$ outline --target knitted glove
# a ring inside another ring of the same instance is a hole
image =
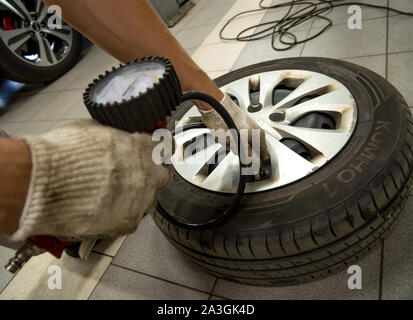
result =
[[[30,184],[18,230],[12,235],[12,239],[23,240],[33,235],[50,235],[65,239],[81,239],[114,237],[133,232],[144,214],[155,206],[157,189],[169,183],[171,176],[169,170],[163,166],[153,164],[152,151],[156,143],[152,141],[151,136],[144,134],[129,134],[113,128],[103,126],[92,120],[84,120],[69,124],[39,136],[28,136],[21,138],[30,146],[32,159],[32,168]]]
[[[244,111],[226,94],[225,94],[223,99],[221,103],[229,113],[236,125],[238,129],[259,129],[260,135],[259,146],[253,146],[252,143],[252,135],[250,130],[248,133],[248,140],[249,152],[251,155],[251,146],[252,146],[252,150],[259,153],[261,160],[269,159],[269,155],[265,140],[265,133],[260,127],[257,122],[253,119]],[[227,126],[219,114],[213,109],[207,111],[199,110],[201,114],[203,123],[209,128],[217,130],[220,129],[228,130]]]

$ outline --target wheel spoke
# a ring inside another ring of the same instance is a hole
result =
[[[249,88],[249,78],[244,78],[239,80],[235,81],[229,85],[222,88],[223,91],[227,93],[236,97],[240,105],[240,106],[243,110],[247,110],[248,106],[250,105]]]
[[[36,12],[38,16],[37,21],[39,22],[43,22],[48,15],[48,8],[47,6],[43,4],[41,0],[36,0],[38,1],[37,5]]]
[[[35,11],[37,16],[39,16],[41,8],[42,8],[43,4],[42,0],[35,0],[36,4],[35,5]]]
[[[0,29],[0,37],[6,45],[10,47],[14,51],[29,39],[31,30],[29,27],[24,27],[26,28],[21,28],[13,30],[7,30],[7,31]],[[23,38],[25,40],[22,42]]]
[[[10,50],[14,52],[17,50],[31,38],[31,37],[29,34],[19,40],[10,45],[9,46]]]
[[[179,172],[185,172],[185,175],[189,177],[194,178],[207,163],[213,158],[214,158],[218,151],[222,149],[221,145],[217,144],[212,144],[206,148],[195,153],[195,154],[185,157],[179,161],[175,161],[175,169]],[[177,152],[182,152],[183,150],[181,149]]]
[[[191,119],[198,118],[202,117],[196,106],[193,106],[187,111],[181,119],[176,125],[175,127],[177,128],[182,126],[186,123],[184,122],[191,122]]]
[[[274,123],[273,127],[280,132],[281,135],[285,138],[291,138],[296,139],[300,141],[306,145],[316,150],[328,158],[332,157],[336,154],[337,150],[342,148],[348,140],[350,133],[345,131],[320,129],[308,128],[294,127],[276,123]]]
[[[177,145],[183,145],[187,142],[191,141],[193,139],[204,135],[210,133],[210,130],[207,128],[204,128],[200,129],[194,129],[186,131],[180,132],[178,130],[174,138]]]
[[[303,83],[302,83],[292,92],[275,106],[271,109],[269,113],[273,112],[276,110],[281,108],[284,109],[288,108],[292,106],[303,97],[314,94],[323,90],[325,90],[330,86],[334,86],[335,83],[333,79],[322,75],[314,75],[306,79]]]
[[[269,107],[272,106],[274,88],[284,79],[283,72],[279,71],[277,72],[269,72],[260,74],[261,81],[260,82],[261,87],[260,88],[260,95],[259,102],[263,105],[264,109]]]
[[[289,183],[309,174],[315,170],[318,166],[308,161],[296,153],[286,146],[281,142],[271,136],[267,136],[267,144],[271,159],[272,173],[275,178],[273,182],[277,185],[283,185]]]
[[[49,34],[57,37],[62,40],[68,44],[71,44],[72,38],[72,33],[65,33],[59,30],[54,30],[46,28],[42,28],[42,31]]]
[[[285,110],[285,120],[290,123],[298,119],[304,115],[311,112],[315,112],[338,113],[342,115],[347,111],[353,109],[355,105],[354,99],[347,94],[347,91],[342,88],[341,89],[330,92],[326,94],[294,106]]]
[[[209,189],[221,190],[223,192],[233,192],[235,191],[239,181],[239,161],[237,156],[230,152],[208,176],[200,185],[201,187]]]
[[[23,3],[19,0],[0,0],[0,4],[4,5],[6,7],[14,13],[24,20],[28,20],[31,21],[32,19],[27,9]]]
[[[40,62],[37,64],[40,66],[49,66],[53,64],[53,58],[54,54],[48,43],[47,39],[46,39],[38,34],[36,34],[36,36],[39,48],[39,54]]]
[[[48,48],[49,48],[48,53],[49,54],[51,55],[47,57],[51,59],[51,61],[49,60],[52,64],[56,64],[58,61],[58,60],[54,52],[51,48],[51,45],[48,39],[46,38],[44,38],[45,44],[47,49]]]

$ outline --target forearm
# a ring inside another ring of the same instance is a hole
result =
[[[29,147],[23,141],[5,138],[0,138],[0,234],[11,234],[17,230],[19,224],[19,220],[23,209],[30,180],[31,170],[31,156]]]
[[[59,5],[62,9],[63,18],[76,29],[113,56],[123,62],[145,56],[161,56],[170,59],[178,74],[184,91],[193,90],[201,91],[213,96],[221,101],[223,95],[214,83],[196,64],[168,29],[147,0],[124,0],[120,1],[108,0],[45,0],[46,5]]]

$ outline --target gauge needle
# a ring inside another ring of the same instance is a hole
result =
[[[137,81],[138,81],[139,77],[137,77],[127,88],[123,94],[122,97],[126,97],[125,96],[132,88]]]

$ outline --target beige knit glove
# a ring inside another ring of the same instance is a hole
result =
[[[109,127],[103,126],[92,120],[84,120],[69,124],[39,136],[28,136],[21,138],[30,146],[32,157],[32,169],[30,185],[19,227],[12,238],[18,240],[23,240],[33,235],[50,235],[68,239],[103,238],[133,233],[143,215],[156,204],[156,189],[169,183],[171,177],[168,169],[154,164],[152,160],[152,150],[156,143],[152,141],[151,136],[144,134],[131,134]]]
[[[253,119],[244,111],[226,94],[225,94],[223,99],[221,103],[229,113],[238,129],[256,129],[260,131],[259,149],[258,151],[256,146],[252,149],[259,153],[261,160],[269,159],[269,155],[265,140],[265,133],[260,127],[257,122]],[[228,130],[228,128],[224,121],[218,113],[214,109],[206,111],[199,110],[201,114],[203,123],[209,128],[217,130],[220,129]],[[248,140],[249,148],[252,144],[252,135],[250,131],[248,133]],[[249,151],[251,154],[251,147]]]

